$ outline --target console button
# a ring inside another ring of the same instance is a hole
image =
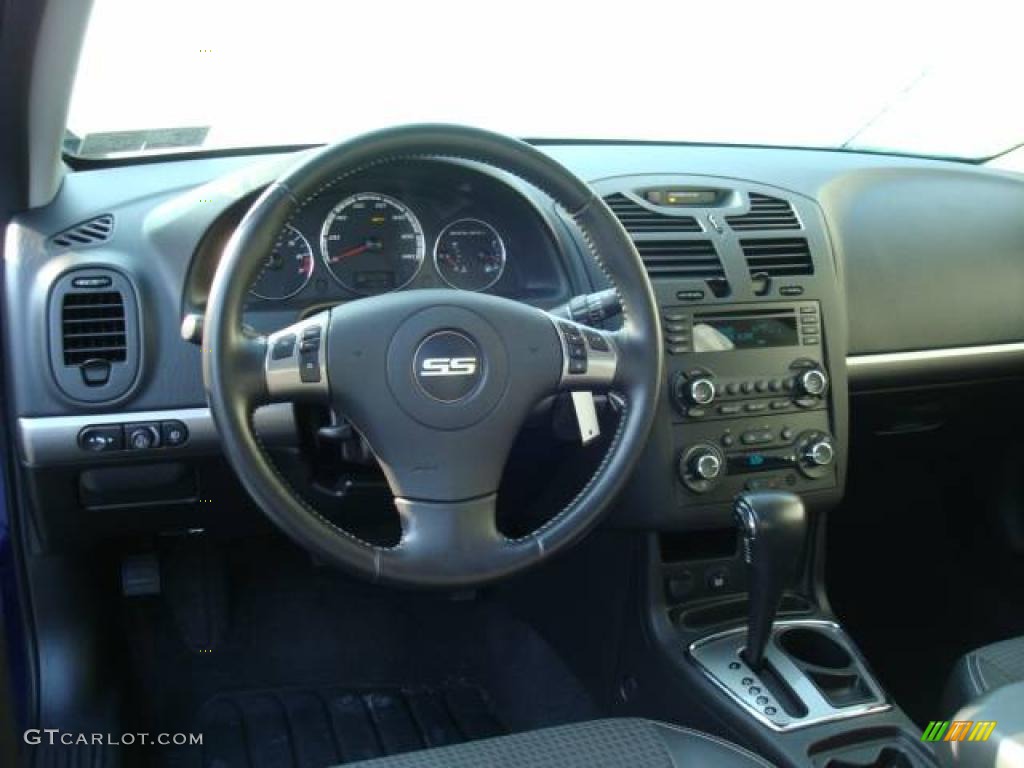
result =
[[[771,402],[770,406],[772,410],[783,410],[788,408],[792,405],[791,401],[785,400],[777,400]]]
[[[825,373],[821,370],[816,368],[812,368],[801,373],[798,380],[800,391],[809,395],[816,397],[822,396],[826,391],[828,384],[828,379]]]
[[[767,410],[767,403],[763,402],[754,402],[752,403],[747,403],[745,406],[745,410],[748,412],[762,412]]]
[[[756,391],[762,393],[767,391],[769,386],[767,380],[758,380],[755,385]]]
[[[79,434],[78,439],[81,449],[92,452],[103,452],[124,449],[124,437],[121,425],[110,425],[108,426],[92,426],[84,428]]]
[[[188,438],[188,430],[184,423],[176,421],[166,421],[161,423],[161,434],[164,447],[176,447],[184,444]]]
[[[725,404],[718,407],[719,414],[724,415],[732,415],[740,413],[742,407],[738,404]]]
[[[729,395],[735,395],[739,393],[740,388],[738,382],[731,382],[726,385],[725,391]]]
[[[157,425],[151,424],[130,424],[125,426],[125,441],[128,448],[132,450],[145,450],[159,447],[161,438],[160,431]]]
[[[774,379],[770,381],[769,386],[770,391],[775,392],[781,391],[783,384],[781,379]]]
[[[702,377],[694,380],[689,383],[688,394],[688,399],[693,403],[699,405],[708,405],[714,400],[716,392],[715,384],[710,378]]]
[[[741,384],[741,388],[742,392],[748,394],[753,392],[754,386],[753,382],[749,381],[746,381]]]
[[[819,337],[815,335],[805,335],[803,339],[803,345],[817,345],[819,342]]]
[[[708,588],[713,591],[721,591],[727,588],[729,584],[729,578],[727,570],[721,568],[717,568],[710,571],[706,574],[706,584]]]
[[[800,314],[810,314],[815,313],[816,309],[812,306],[804,306],[800,308]]]
[[[743,433],[741,436],[741,442],[746,445],[750,445],[770,443],[774,441],[774,434],[769,430],[752,430]]]

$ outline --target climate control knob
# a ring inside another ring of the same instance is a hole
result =
[[[809,431],[800,435],[796,441],[795,454],[798,459],[797,466],[801,473],[809,478],[816,479],[828,476],[836,459],[836,450],[832,438],[826,433],[818,431]]]
[[[828,378],[822,369],[812,368],[801,373],[797,379],[799,388],[801,393],[814,397],[820,397],[824,395],[828,387]]]
[[[833,463],[835,456],[835,451],[831,441],[826,438],[820,438],[811,442],[805,447],[803,457],[808,465],[816,467],[827,467]]]
[[[680,458],[678,470],[681,481],[691,490],[697,493],[703,493],[711,489],[724,474],[725,470],[725,461],[722,452],[715,446],[709,443],[700,443],[685,451]]]
[[[690,468],[693,475],[701,479],[711,481],[717,479],[722,470],[722,461],[716,453],[710,452],[704,452],[691,459],[690,464]]]

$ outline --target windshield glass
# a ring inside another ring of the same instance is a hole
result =
[[[518,0],[514,3],[423,0],[360,3],[305,0],[241,4],[211,0],[180,0],[164,3],[129,0],[96,0],[84,45],[70,109],[65,147],[69,153],[97,157],[154,152],[321,143],[400,123],[434,121],[470,124],[525,138],[643,140],[869,149],[964,158],[987,158],[1024,141],[1023,57],[1018,55],[1019,24],[1006,17],[1013,3],[982,10],[984,3],[854,2],[773,3],[603,2],[599,0]]]

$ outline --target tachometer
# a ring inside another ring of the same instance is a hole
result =
[[[434,252],[435,264],[441,277],[451,286],[465,290],[480,291],[493,286],[500,278],[505,268],[506,254],[504,243],[494,228],[486,222],[477,219],[463,218],[448,224],[439,235]]]
[[[321,232],[321,253],[328,270],[344,288],[363,295],[377,294],[401,288],[411,281],[421,266],[425,251],[424,236],[420,223],[408,207],[394,198],[375,193],[359,193],[344,199],[331,210],[324,222]]]
[[[289,224],[284,229],[277,239],[261,270],[250,289],[251,294],[267,300],[282,300],[294,296],[308,283],[313,271],[314,265],[312,248],[303,234]]]

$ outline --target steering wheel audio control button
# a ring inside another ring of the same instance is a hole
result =
[[[294,354],[294,350],[296,338],[294,334],[287,334],[274,342],[271,355],[274,360],[284,359],[290,357]]]

